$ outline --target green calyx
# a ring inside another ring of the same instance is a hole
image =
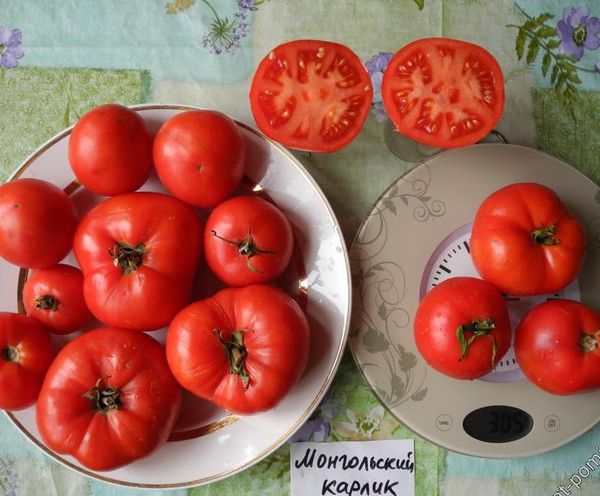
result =
[[[133,246],[125,242],[118,242],[108,251],[113,260],[114,266],[121,268],[123,274],[128,275],[134,273],[143,263],[143,258],[146,251],[145,245],[141,243],[135,246]]]
[[[248,268],[255,273],[260,273],[264,272],[257,269],[253,264],[251,259],[259,254],[272,255],[276,255],[276,252],[261,249],[257,247],[253,238],[250,227],[247,236],[244,240],[238,242],[219,236],[215,230],[211,230],[211,234],[218,239],[225,242],[236,246],[239,254],[247,259],[246,263]]]
[[[225,341],[222,336],[222,332],[216,329],[212,332],[218,339],[222,345],[227,355],[230,366],[230,373],[238,375],[241,379],[244,390],[248,389],[250,379],[245,368],[245,361],[247,353],[244,343],[244,331],[236,331],[232,333],[230,341]]]
[[[92,407],[94,411],[99,412],[106,413],[111,410],[119,410],[121,403],[120,396],[120,392],[118,388],[109,387],[103,383],[107,378],[99,378],[96,383],[95,386],[85,393],[83,393],[83,396],[89,399],[92,403]]]
[[[490,333],[495,329],[495,325],[493,319],[481,319],[479,320],[475,320],[467,325],[462,325],[457,328],[456,333],[457,338],[461,352],[460,361],[464,360],[467,356],[471,346],[476,339],[487,336],[491,338],[492,342],[492,366],[495,366],[497,351],[497,342],[495,337]],[[465,335],[466,331],[472,333],[468,338]]]
[[[589,353],[593,352],[597,350],[599,344],[598,342],[598,338],[600,334],[600,330],[599,330],[591,334],[583,333],[582,332],[579,343],[580,347],[585,353]]]
[[[55,296],[49,295],[43,295],[35,298],[35,307],[34,305],[35,310],[44,310],[57,311],[59,306],[59,300],[54,297]]]
[[[554,224],[547,227],[543,227],[532,231],[531,234],[532,239],[539,245],[547,245],[545,246],[555,245],[560,243],[560,239],[554,237],[557,228]]]

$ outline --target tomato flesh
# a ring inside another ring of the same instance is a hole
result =
[[[502,115],[504,104],[504,86],[501,68],[489,52],[474,44],[442,38],[420,39],[399,50],[391,60],[384,74],[382,89],[383,102],[390,118],[399,132],[419,142],[433,146],[447,148],[463,146],[477,142],[490,132]]]
[[[259,128],[268,136],[292,148],[311,151],[331,152],[340,149],[356,137],[368,115],[372,100],[372,85],[367,71],[357,55],[343,45],[319,40],[298,40],[278,46],[261,61],[254,77],[250,93],[252,111]]]

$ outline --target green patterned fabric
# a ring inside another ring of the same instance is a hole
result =
[[[0,0],[0,178],[4,180],[39,145],[73,122],[87,110],[103,102],[135,103],[148,102],[192,104],[215,108],[253,125],[247,95],[255,64],[276,44],[295,38],[324,38],[348,45],[370,66],[400,47],[420,37],[449,36],[481,44],[498,58],[506,77],[507,108],[498,129],[513,143],[535,146],[567,161],[600,182],[600,78],[593,69],[600,59],[600,50],[586,48],[562,86],[552,79],[553,65],[560,55],[559,40],[556,25],[568,7],[583,5],[560,0],[272,0],[86,0],[79,2],[19,1]],[[424,440],[407,429],[382,406],[347,353],[325,400],[301,432],[307,440],[328,441],[415,438],[417,496],[493,495],[498,496],[552,496],[588,458],[600,432],[597,427],[577,441],[546,455],[523,461],[487,461],[451,453]],[[88,479],[54,462],[28,443],[6,418],[0,417],[0,496],[56,495],[61,496],[150,495],[155,494],[272,496],[289,494],[289,445],[284,446],[260,463],[228,479],[201,487],[171,492],[124,489]],[[333,206],[349,245],[371,205],[394,179],[415,165],[393,157],[384,144],[385,115],[381,106],[381,70],[370,69],[376,91],[373,111],[358,138],[348,147],[334,154],[295,153],[321,186]],[[587,478],[577,495],[600,494],[599,471]],[[519,39],[520,28],[531,18],[543,36]],[[227,37],[216,36],[214,25],[228,21]],[[600,16],[600,4],[588,1],[589,17]],[[6,33],[22,32],[20,40],[7,43]]]

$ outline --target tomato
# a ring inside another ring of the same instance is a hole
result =
[[[505,100],[503,75],[499,64],[489,52],[480,46],[462,41],[445,38],[425,38],[408,44],[395,53],[384,72],[382,83],[382,96],[385,109],[398,132],[418,142],[436,147],[451,148],[469,145],[479,141],[491,131],[502,116]]]
[[[0,409],[17,410],[25,408],[33,404],[36,400],[42,384],[45,374],[55,355],[49,334],[42,324],[32,318],[18,314],[6,312],[0,312]]]
[[[57,186],[42,180],[25,178],[8,182],[0,186],[0,256],[9,262],[22,267],[35,268],[42,268],[54,265],[67,255],[71,248],[73,237],[78,221],[76,210],[67,194]]]
[[[35,270],[27,279],[23,288],[23,303],[27,314],[46,325],[51,332],[58,334],[67,334],[81,329],[91,320],[91,315],[86,305],[83,294],[83,276],[80,270],[70,265],[59,264],[50,268]]]
[[[515,343],[515,356],[522,371],[533,384],[550,393],[558,395],[567,395],[600,388],[600,314],[581,303],[569,300],[550,300],[535,307],[526,315],[517,328]]]
[[[531,183],[516,183],[500,189],[485,199],[478,209],[473,225],[471,241],[471,253],[473,262],[480,275],[506,293],[523,296],[553,293],[562,289],[575,279],[583,263],[585,251],[585,234],[580,222],[571,214],[556,193],[543,185]]]
[[[298,381],[307,363],[309,344],[309,328],[306,318],[297,303],[280,289],[266,285],[254,285],[241,288],[229,288],[220,291],[210,298],[193,303],[181,311],[173,320],[168,330],[166,347],[168,364],[181,385],[197,396],[211,401],[223,408],[235,413],[252,413],[274,407]]]
[[[152,137],[141,116],[133,110],[117,104],[106,104],[93,109],[80,118],[73,128],[69,139],[68,158],[73,171],[79,182],[88,189],[100,195],[111,196],[135,191],[147,180],[152,168]]]
[[[82,220],[76,232],[74,242],[74,252],[84,276],[84,298],[89,309],[98,320],[112,326],[140,330],[151,330],[166,326],[177,312],[188,303],[201,246],[201,223],[191,208],[178,199],[159,193],[137,192],[111,198],[94,207]]]
[[[369,74],[357,55],[346,46],[332,42],[316,40],[296,40],[277,46],[259,63],[253,79],[250,91],[250,104],[255,121],[264,134],[290,148],[318,152],[334,152],[349,144],[358,134],[367,118],[372,104],[373,90]]]
[[[507,306],[500,292],[490,284],[482,280],[469,277],[456,277],[445,280],[426,294],[415,313],[414,334],[418,350],[429,365],[443,374],[459,379],[473,379],[491,372],[510,347],[512,334],[508,313]]]
[[[238,196],[223,203],[213,210],[207,221],[204,236],[205,257],[209,267],[223,282],[233,286],[241,286],[272,281],[281,275],[287,267],[291,257],[293,245],[293,233],[289,222],[285,216],[275,205],[261,198],[252,196]]]
[[[177,114],[167,120],[158,131],[154,141],[153,152],[155,167],[161,181],[173,195],[189,204],[203,208],[211,208],[217,205],[236,189],[240,182],[244,171],[245,159],[245,139],[237,125],[232,119],[219,112],[208,110],[192,110]]]
[[[68,343],[59,353],[48,371],[38,398],[36,410],[37,425],[44,443],[55,452],[74,456],[85,467],[95,470],[108,470],[121,466],[148,455],[166,441],[178,417],[181,403],[181,391],[169,369],[162,346],[150,336],[133,331],[113,328],[102,328],[87,332]]]

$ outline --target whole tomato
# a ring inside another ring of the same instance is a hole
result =
[[[205,258],[211,270],[224,282],[233,286],[241,286],[272,281],[284,272],[291,258],[293,246],[293,234],[291,226],[284,214],[273,204],[263,199],[253,196],[238,196],[224,202],[214,209],[207,220],[204,235]]]
[[[167,120],[159,130],[154,140],[153,151],[154,164],[160,180],[173,195],[189,204],[203,208],[211,208],[217,205],[236,189],[242,178],[245,162],[245,140],[240,130],[234,121],[222,113],[209,110],[190,110],[175,115]]]
[[[491,372],[510,347],[512,335],[506,303],[498,290],[486,281],[469,277],[456,277],[445,280],[427,293],[421,302],[415,315],[414,334],[418,350],[428,364],[441,373],[459,379],[473,379]]]
[[[210,298],[190,304],[177,315],[169,327],[166,346],[168,363],[176,378],[182,386],[197,396],[211,401],[223,408],[234,413],[253,413],[274,407],[297,382],[306,366],[309,346],[309,328],[306,318],[297,303],[280,289],[265,285],[253,285],[242,288],[230,288],[222,290]]]
[[[535,307],[526,315],[517,328],[515,343],[515,356],[522,371],[533,384],[550,393],[558,395],[567,395],[600,388],[600,314],[583,304],[569,300],[550,300]]]
[[[26,281],[23,288],[23,303],[27,314],[45,324],[52,333],[59,334],[67,334],[81,329],[92,317],[86,305],[83,294],[83,276],[80,270],[70,265],[60,264],[47,269],[40,269],[33,271]]]
[[[49,334],[42,324],[32,318],[18,314],[6,312],[0,312],[0,409],[17,410],[25,408],[35,403],[47,370],[55,355]]]
[[[572,215],[554,191],[543,185],[532,183],[516,183],[500,189],[485,199],[478,209],[474,222],[471,238],[471,253],[473,262],[480,276],[508,294],[525,296],[554,293],[566,287],[577,275],[583,263],[585,248],[585,234],[580,222]]]
[[[73,128],[69,139],[68,158],[73,171],[79,182],[88,189],[100,195],[111,196],[135,191],[148,179],[152,166],[152,137],[141,116],[133,110],[117,104],[106,104],[94,108],[79,119]]]
[[[57,263],[65,257],[71,249],[74,234],[78,220],[75,208],[65,192],[51,183],[37,179],[24,178],[8,182],[0,186],[0,256],[9,262],[22,267],[33,268],[49,267]]]
[[[201,223],[192,209],[178,199],[159,193],[138,192],[110,198],[99,204],[84,216],[76,232],[74,240],[74,252],[84,276],[84,298],[89,309],[98,320],[112,326],[140,330],[151,330],[166,326],[178,311],[189,302],[193,279],[201,249]]]
[[[68,343],[59,353],[48,371],[38,398],[36,412],[37,425],[44,443],[55,452],[72,455],[85,467],[95,470],[110,470],[146,456],[165,442],[172,430],[180,411],[181,391],[170,371],[161,345],[149,335],[132,331],[113,328],[102,328],[87,332]]]

